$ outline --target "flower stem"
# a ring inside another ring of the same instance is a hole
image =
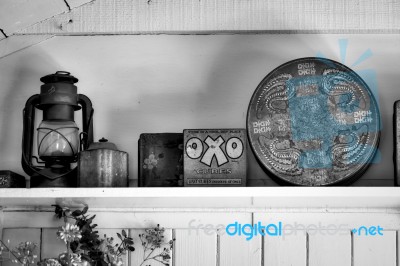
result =
[[[68,266],[71,266],[70,249],[69,247],[70,245],[70,241],[67,241],[67,254]]]

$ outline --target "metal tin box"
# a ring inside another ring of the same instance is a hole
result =
[[[139,178],[138,182],[140,187],[168,187],[183,186],[183,133],[145,133],[140,135],[139,144]]]
[[[246,186],[246,133],[245,129],[199,129],[197,130],[184,130],[184,185],[189,186]]]
[[[1,172],[0,170],[0,188],[25,188],[26,186],[25,177],[22,176],[11,171],[6,170],[2,170]]]

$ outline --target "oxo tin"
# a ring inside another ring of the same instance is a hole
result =
[[[198,129],[196,130],[184,130],[184,186],[246,186],[246,129]]]
[[[349,68],[337,62],[328,59],[318,58],[301,58],[286,63],[276,68],[263,79],[256,89],[250,101],[247,116],[247,132],[251,147],[258,161],[268,174],[279,182],[285,184],[314,186],[344,184],[359,178],[372,161],[378,147],[380,132],[380,117],[377,103],[371,91],[362,78]]]

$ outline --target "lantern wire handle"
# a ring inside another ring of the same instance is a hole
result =
[[[88,142],[87,144],[88,136],[89,132],[84,132],[84,131],[80,133],[80,151],[82,151],[88,148]],[[93,108],[90,112],[90,113],[87,126],[87,130],[89,131],[91,127],[89,126],[91,125],[94,111]]]

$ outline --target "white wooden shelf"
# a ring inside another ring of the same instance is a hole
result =
[[[5,209],[32,208],[46,208],[54,204],[61,204],[71,206],[78,206],[86,203],[92,208],[110,208],[114,209],[135,208],[235,208],[262,208],[266,209],[277,208],[386,208],[400,208],[400,188],[394,187],[242,187],[228,188],[224,187],[186,188],[133,188],[43,188],[21,189],[0,189],[0,206]]]

